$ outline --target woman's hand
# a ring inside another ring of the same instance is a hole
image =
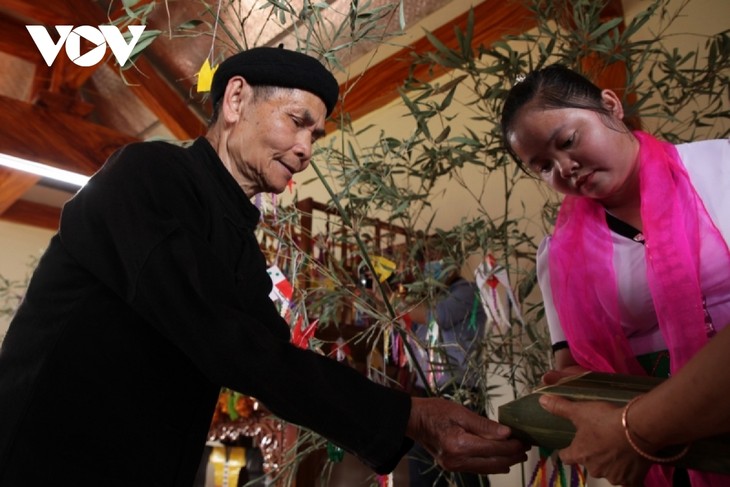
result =
[[[559,452],[560,459],[567,464],[578,464],[586,467],[590,475],[597,478],[604,478],[616,485],[634,486],[641,487],[651,464],[634,452],[626,439],[621,420],[622,408],[607,402],[595,401],[586,401],[576,402],[553,395],[545,394],[540,399],[540,403],[548,412],[570,420],[576,428],[576,434],[571,444]]]
[[[589,370],[579,365],[572,355],[568,348],[563,348],[555,352],[555,370],[551,370],[545,373],[542,378],[542,383],[545,385],[553,385],[561,380],[588,372]]]
[[[578,464],[586,467],[590,475],[596,478],[605,478],[615,485],[641,486],[651,464],[635,453],[625,438],[621,419],[622,409],[608,402],[592,401],[575,402],[547,393],[540,398],[540,405],[550,413],[570,420],[576,428],[576,434],[571,444],[559,452],[560,459],[567,464]],[[550,370],[542,376],[543,385],[553,385],[562,380],[589,372],[589,370],[577,364],[569,350],[565,348],[556,352],[555,357],[557,370]]]

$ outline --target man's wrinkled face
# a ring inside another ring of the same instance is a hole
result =
[[[229,169],[249,197],[262,192],[282,193],[287,186],[295,173],[303,171],[309,164],[314,142],[324,135],[324,127],[326,116],[326,108],[324,102],[317,96],[305,90],[283,88],[276,88],[268,91],[265,95],[254,97],[248,102],[240,105],[239,117],[227,141],[227,152],[232,163]]]

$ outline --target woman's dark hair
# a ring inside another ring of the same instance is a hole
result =
[[[603,105],[602,90],[582,75],[560,64],[553,64],[541,69],[531,72],[521,81],[514,85],[508,94],[503,105],[501,119],[501,127],[503,142],[506,149],[519,165],[524,169],[521,162],[514,152],[509,142],[508,133],[519,110],[530,102],[534,102],[536,108],[550,109],[573,108],[591,110],[607,117],[612,113]]]

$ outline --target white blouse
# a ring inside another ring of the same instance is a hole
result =
[[[667,348],[659,327],[647,282],[644,245],[612,231],[611,235],[614,251],[613,262],[619,289],[620,320],[633,351],[637,355],[663,350]],[[730,242],[730,138],[681,144],[676,146],[692,182],[708,213],[727,243]],[[715,259],[701,246],[700,280],[707,307],[715,329],[719,331],[730,323],[730,276],[727,269],[716,270],[713,265]],[[537,267],[538,281],[543,297],[547,319],[553,344],[566,340],[553,302],[550,284],[548,257],[551,237],[547,236],[542,242],[537,252]]]

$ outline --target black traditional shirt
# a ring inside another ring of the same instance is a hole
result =
[[[333,360],[290,345],[289,329],[268,297],[272,286],[254,232],[260,214],[236,183],[206,139],[200,138],[187,149],[161,142],[134,143],[118,151],[64,207],[59,230],[40,261],[23,302],[11,324],[0,353],[0,485],[130,485],[192,485],[220,387],[225,386],[257,398],[279,417],[317,432],[355,454],[379,473],[392,470],[411,443],[404,436],[411,403],[406,394],[372,383],[356,371]]]

